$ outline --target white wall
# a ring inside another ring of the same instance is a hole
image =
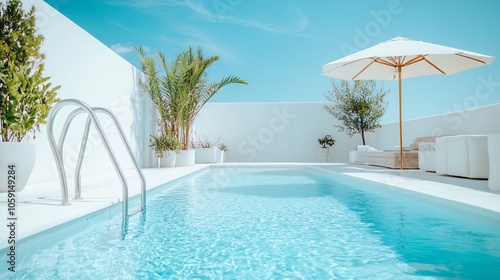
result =
[[[94,107],[104,107],[112,110],[118,117],[137,158],[142,166],[148,166],[150,153],[146,142],[152,125],[151,110],[146,110],[150,105],[145,95],[140,93],[137,87],[137,81],[142,74],[133,66],[107,47],[41,0],[27,0],[22,2],[25,9],[30,8],[34,3],[37,11],[38,31],[46,38],[41,49],[46,55],[44,75],[51,76],[51,82],[56,85],[62,85],[57,96],[62,99],[79,99]],[[34,170],[29,182],[52,180],[58,180],[55,163],[47,138],[46,126],[42,125],[41,130],[34,142],[37,147],[37,159]],[[115,172],[101,144],[96,131],[92,128],[82,171],[82,176],[103,174]],[[84,119],[83,114],[71,126],[66,143],[64,153],[64,161],[71,177],[80,143]],[[133,166],[127,158],[119,137],[111,122],[102,116],[102,123],[111,144],[114,148],[124,169],[128,169]],[[61,110],[56,121],[56,139],[59,134],[66,115],[76,107]]]
[[[326,103],[207,103],[196,120],[195,125],[196,136],[201,137],[206,134],[210,139],[215,140],[220,136],[222,141],[228,146],[229,151],[226,155],[226,161],[231,162],[316,162],[319,145],[317,140],[329,134],[335,139],[336,143],[331,154],[331,161],[338,162],[348,162],[348,153],[342,152],[355,149],[356,145],[361,144],[361,138],[358,134],[350,138],[344,133],[339,132],[335,127],[336,119],[327,112],[323,107]]]
[[[318,146],[317,139],[327,134],[331,134],[336,141],[333,152],[332,162],[348,162],[348,151],[356,149],[356,145],[361,144],[361,137],[358,133],[351,138],[333,126],[337,121],[323,109],[323,103],[208,103],[202,110],[200,115],[195,124],[196,135],[201,136],[205,134],[215,141],[221,135],[221,141],[228,145],[230,150],[225,157],[228,162],[316,162],[316,155]],[[489,106],[483,107],[441,115],[405,121],[403,125],[403,146],[409,146],[416,137],[464,134],[484,134],[500,132],[500,103]],[[366,144],[384,150],[392,150],[399,145],[399,123],[391,123],[383,126],[374,133],[366,133]]]
[[[27,0],[23,3],[27,9],[34,3],[37,8],[39,32],[46,36],[42,50],[46,55],[45,74],[52,77],[51,82],[62,86],[58,96],[63,99],[72,98],[80,99],[92,106],[101,106],[113,110],[118,117],[142,167],[154,165],[154,154],[148,146],[149,135],[155,125],[152,107],[146,95],[138,91],[137,82],[141,74],[136,68],[41,0]],[[195,131],[200,138],[205,134],[213,140],[219,138],[230,147],[225,159],[229,162],[316,162],[319,145],[316,140],[329,133],[336,141],[330,160],[334,162],[348,162],[348,150],[353,150],[362,142],[359,134],[351,138],[334,127],[336,120],[322,108],[325,103],[208,103],[202,110],[195,123]],[[461,134],[483,134],[500,131],[500,104],[404,122],[404,145],[408,146],[415,137]],[[42,126],[34,142],[37,147],[37,160],[30,182],[45,181],[57,181],[57,173],[52,153],[47,140],[46,127]],[[94,130],[91,135],[83,169],[83,176],[105,174],[114,171]],[[367,144],[380,149],[392,149],[399,144],[398,123],[385,125],[375,133],[367,133]],[[65,163],[70,173],[76,162],[76,154],[80,144],[83,122],[83,118],[77,120],[71,128],[65,149]],[[131,167],[117,134],[103,118],[103,124],[109,139],[125,169]],[[64,116],[69,110],[59,113],[59,120],[56,132],[60,131]],[[60,187],[55,183],[55,190]]]

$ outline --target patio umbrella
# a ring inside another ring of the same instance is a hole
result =
[[[348,80],[399,80],[399,105],[400,155],[401,170],[403,167],[402,122],[402,102],[401,79],[427,75],[440,74],[449,75],[472,68],[490,64],[494,59],[494,57],[434,44],[419,41],[415,41],[407,38],[397,37],[392,39],[334,61],[323,65],[323,75]]]

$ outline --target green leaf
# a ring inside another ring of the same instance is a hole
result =
[[[20,141],[24,138],[28,138],[30,134],[34,134],[40,123],[44,122],[52,105],[59,100],[56,96],[59,86],[53,86],[47,81],[51,78],[43,75],[44,66],[43,62],[44,54],[40,52],[41,44],[44,40],[43,36],[37,33],[34,5],[29,11],[24,10],[20,0],[10,0],[5,3],[0,3],[0,94],[1,98],[0,105],[0,141]]]
[[[332,102],[332,105],[325,105],[325,109],[332,115],[339,120],[341,124],[335,126],[342,132],[346,132],[350,137],[359,132],[365,145],[364,132],[372,132],[381,126],[379,122],[387,107],[387,102],[383,100],[388,92],[384,91],[382,87],[378,88],[375,81],[371,80],[361,81],[355,81],[351,82],[345,81],[336,82],[332,80],[332,90],[325,95],[328,101]]]

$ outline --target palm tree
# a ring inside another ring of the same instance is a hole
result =
[[[153,103],[157,111],[159,124],[163,131],[168,133],[170,124],[168,114],[169,116],[169,109],[166,101],[162,95],[160,87],[160,75],[154,58],[149,56],[145,49],[142,47],[137,47],[135,48],[139,53],[139,57],[142,70],[145,74],[147,78],[146,80],[140,80],[139,84],[143,91],[149,94],[149,96]]]
[[[162,77],[158,71],[154,57],[149,55],[142,47],[136,47],[141,61],[141,67],[147,77],[146,81],[140,81],[140,85],[144,91],[148,93],[158,112],[160,125],[163,133],[169,133],[179,139],[183,145],[183,149],[187,150],[189,145],[189,138],[191,126],[199,112],[212,96],[216,94],[222,87],[234,83],[247,84],[247,82],[236,76],[229,76],[222,79],[218,82],[210,82],[207,76],[206,71],[212,64],[220,59],[216,54],[207,58],[204,55],[201,47],[195,52],[191,47],[186,51],[179,53],[171,64],[168,63],[163,53],[160,51],[156,52],[161,64]]]
[[[184,106],[182,121],[182,135],[181,139],[184,145],[184,149],[188,149],[190,129],[193,123],[200,110],[209,100],[213,96],[221,89],[225,86],[233,83],[246,84],[248,83],[236,76],[230,76],[222,78],[219,82],[210,82],[207,77],[206,71],[212,64],[220,59],[220,56],[214,55],[206,58],[201,47],[199,47],[195,53],[191,47],[179,56],[179,61],[183,66],[184,71],[182,77],[183,81],[183,89],[184,93],[182,95],[186,102]]]

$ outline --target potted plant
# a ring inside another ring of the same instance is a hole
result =
[[[0,60],[0,192],[15,191],[22,191],[28,180],[34,165],[36,152],[34,143],[29,143],[30,137],[36,139],[36,133],[39,129],[40,124],[44,124],[52,105],[57,101],[57,91],[61,86],[53,86],[47,81],[51,78],[43,75],[44,65],[44,54],[39,51],[44,37],[36,32],[35,9],[33,5],[27,13],[23,10],[21,0],[10,0],[5,3],[0,3]],[[7,174],[15,174],[16,181],[8,184]]]
[[[318,143],[323,146],[321,147],[323,148],[327,148],[326,146],[328,145],[330,147],[334,145],[335,144],[335,140],[329,135],[326,135],[322,138],[318,139]]]
[[[156,108],[159,119],[158,121],[165,131],[169,131],[182,142],[182,150],[177,156],[176,162],[180,165],[191,165],[195,163],[195,156],[194,151],[188,150],[191,130],[193,122],[201,109],[211,97],[226,85],[234,83],[248,84],[237,76],[224,77],[220,82],[211,82],[207,76],[206,71],[213,63],[219,60],[219,56],[205,57],[201,47],[194,51],[191,47],[187,50],[176,55],[172,63],[168,63],[161,51],[156,52],[161,65],[161,72],[157,68],[155,56],[151,56],[141,47],[136,47],[141,61],[141,67],[146,76],[146,80],[141,80],[140,84],[143,90],[148,93]]]
[[[196,50],[196,53],[191,47],[179,56],[179,63],[184,65],[185,73],[183,78],[185,86],[184,89],[186,93],[182,96],[186,99],[182,121],[183,143],[185,149],[187,149],[188,145],[189,136],[193,122],[201,109],[217,92],[225,86],[233,83],[246,84],[248,83],[236,76],[230,76],[222,78],[219,82],[214,82],[210,81],[206,73],[206,70],[213,65],[212,64],[220,59],[220,57],[216,55],[205,57],[201,47]]]
[[[223,163],[224,161],[225,153],[229,151],[227,146],[223,143],[221,143],[220,145],[219,143],[218,149],[216,162],[219,163]]]
[[[205,134],[202,139],[200,139],[191,142],[191,147],[194,149],[195,153],[195,163],[215,163],[217,159],[217,147],[214,146],[218,143],[218,142],[220,138],[216,141],[214,142],[209,139]]]
[[[321,146],[318,151],[317,155],[319,163],[320,162],[328,162],[329,160],[329,153],[330,147],[331,147],[335,144],[335,140],[329,135],[326,135],[322,138],[318,138],[318,142]]]
[[[150,141],[150,146],[154,149],[157,156],[157,167],[174,167],[176,164],[176,154],[179,150],[181,148],[181,144],[179,140],[170,134],[163,134],[157,135],[152,135]]]

